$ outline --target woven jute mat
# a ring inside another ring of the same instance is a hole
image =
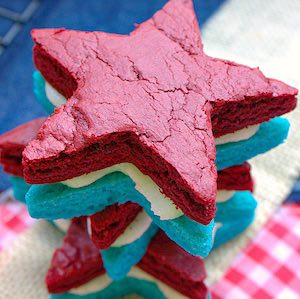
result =
[[[0,258],[0,299],[45,299],[49,297],[44,281],[45,276],[54,250],[61,245],[63,237],[62,233],[58,232],[53,226],[46,222],[41,220],[36,223],[18,238],[17,238],[9,249],[1,253]],[[133,295],[125,298],[127,299],[138,299],[138,296]]]
[[[300,40],[295,37],[300,36],[300,0],[267,0],[263,1],[257,0],[248,1],[244,0],[232,0],[227,2],[209,22],[203,31],[203,38],[206,52],[213,56],[232,60],[254,66],[259,65],[266,75],[281,79],[299,88],[300,84],[300,61],[298,57],[300,50]],[[255,195],[259,202],[255,222],[243,235],[213,252],[206,260],[208,276],[207,283],[211,285],[222,277],[228,266],[249,241],[261,228],[286,197],[300,172],[300,114],[299,109],[287,116],[291,123],[291,129],[289,138],[286,144],[266,154],[256,158],[251,161],[256,184]],[[0,254],[0,299],[43,299],[48,297],[44,284],[44,278],[53,250],[61,244],[62,236],[46,222],[40,221],[34,225],[18,238],[9,249]]]
[[[227,0],[219,12],[208,21],[203,32],[203,39],[206,52],[213,56],[235,61],[254,67],[258,65],[267,76],[283,80],[300,89],[300,61],[299,57],[300,49],[300,1],[294,0],[283,1],[279,0],[253,0],[249,1],[243,0]],[[213,252],[206,261],[208,276],[207,282],[211,285],[220,279],[229,265],[237,255],[257,233],[288,195],[296,179],[300,173],[300,106],[294,111],[286,116],[291,123],[291,127],[288,140],[285,144],[265,154],[251,160],[252,170],[255,180],[255,195],[259,204],[257,210],[255,222],[243,235]]]
[[[51,257],[55,248],[61,245],[62,238],[62,234],[45,221],[39,221],[24,233],[17,238],[9,249],[1,253],[0,258],[0,298],[3,299],[39,299],[48,298],[48,294],[44,284],[44,278],[48,268]]]

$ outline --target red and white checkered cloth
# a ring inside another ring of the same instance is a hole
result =
[[[214,285],[212,289],[213,299],[272,299],[276,298],[281,299],[300,299],[300,205],[292,204],[286,204],[277,212],[257,236],[235,260],[229,268],[221,281]]]
[[[7,248],[16,237],[32,224],[35,220],[30,217],[28,213],[25,205],[18,202],[9,197],[12,195],[8,192],[6,195],[7,197],[5,202],[0,205],[0,251]]]

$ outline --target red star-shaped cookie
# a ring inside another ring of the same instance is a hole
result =
[[[99,250],[94,245],[88,236],[87,232],[86,217],[82,217],[73,219],[64,239],[62,247],[56,250],[52,258],[51,265],[47,273],[45,280],[49,290],[52,293],[61,293],[73,288],[77,287],[106,272],[105,271]]]
[[[0,163],[3,167],[4,171],[10,174],[21,177],[23,176],[22,157],[22,153],[25,147],[29,142],[35,138],[38,130],[46,119],[44,118],[40,118],[31,121],[27,123],[23,124],[8,132],[0,136]]]
[[[35,64],[49,83],[69,99],[67,103],[56,111],[42,127],[37,138],[25,149],[23,158],[25,179],[30,183],[51,183],[61,181],[122,162],[132,162],[145,174],[150,176],[161,189],[186,215],[206,225],[215,215],[216,177],[214,137],[229,133],[250,125],[262,122],[295,108],[297,91],[281,82],[266,78],[259,70],[207,56],[203,51],[199,28],[191,0],[171,0],[158,12],[129,35],[119,35],[100,32],[83,32],[60,29],[34,30],[32,35],[35,42],[34,55]]]
[[[66,234],[62,246],[55,251],[51,261],[51,265],[47,273],[45,281],[50,293],[62,293],[67,292],[71,289],[81,286],[98,276],[105,274],[105,270],[103,264],[99,251],[90,239],[88,234],[85,217],[73,219],[69,229]],[[190,255],[167,237],[162,231],[159,231],[148,246],[147,251],[143,258],[137,265],[137,266],[148,274],[189,298],[206,298],[207,293],[207,289],[204,283],[206,277],[206,273],[203,260],[201,258]]]

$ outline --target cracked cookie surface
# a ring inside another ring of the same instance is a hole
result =
[[[145,174],[150,176],[161,189],[186,215],[200,223],[208,224],[215,215],[216,175],[214,137],[235,131],[249,125],[260,123],[294,108],[296,90],[278,81],[266,78],[259,70],[218,59],[212,58],[204,54],[198,25],[191,1],[181,0],[172,0],[160,11],[130,34],[125,36],[100,32],[84,32],[60,29],[50,29],[34,30],[32,34],[35,42],[34,56],[35,64],[47,81],[68,99],[67,103],[55,111],[42,127],[36,140],[30,143],[25,150],[23,159],[25,179],[31,183],[54,183],[123,162],[133,163]]]

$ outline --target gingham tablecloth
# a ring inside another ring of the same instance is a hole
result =
[[[211,291],[213,299],[272,299],[276,298],[281,299],[296,299],[300,298],[300,204],[289,203],[284,205],[277,211],[258,235],[236,258],[220,281],[211,287]],[[28,214],[26,206],[11,199],[0,206],[0,250],[8,249],[15,238],[35,222]]]
[[[11,198],[10,193],[8,193],[7,196],[9,199],[4,203],[0,205],[0,252],[5,249],[8,248],[12,241],[21,233],[36,221],[30,217],[28,213],[25,205],[17,202]]]
[[[231,265],[221,280],[212,287],[213,298],[218,299],[272,299],[276,298],[281,299],[300,299],[300,205],[294,204],[285,204],[273,216],[264,228],[246,248],[237,257]]]

